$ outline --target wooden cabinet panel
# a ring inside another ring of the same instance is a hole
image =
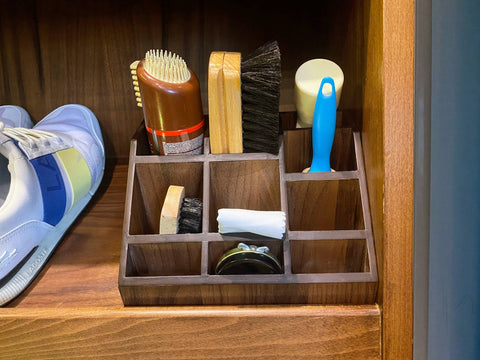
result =
[[[142,110],[136,107],[128,65],[151,48],[167,48],[184,56],[201,80],[204,108],[207,113],[206,76],[208,57],[211,50],[252,51],[263,42],[276,38],[283,50],[281,110],[293,110],[293,85],[295,70],[303,62],[314,57],[328,58],[338,63],[345,72],[345,84],[340,105],[343,123],[361,130],[379,274],[378,307],[367,307],[367,316],[354,326],[355,316],[332,315],[337,311],[357,311],[353,307],[272,308],[263,313],[236,314],[241,308],[227,309],[210,324],[209,312],[199,314],[195,321],[183,321],[185,314],[173,309],[154,310],[150,314],[139,308],[140,323],[161,325],[164,318],[176,318],[171,324],[176,335],[188,330],[197,320],[206,326],[182,344],[189,345],[198,335],[207,336],[206,328],[214,328],[213,334],[222,335],[230,349],[226,354],[220,345],[217,354],[237,356],[240,350],[260,350],[268,359],[284,353],[287,358],[350,358],[376,358],[380,343],[372,345],[378,329],[369,331],[368,346],[344,351],[362,326],[371,329],[381,325],[383,356],[389,359],[410,359],[412,352],[413,144],[414,0],[386,0],[318,2],[300,6],[284,5],[276,1],[254,1],[232,2],[220,1],[88,0],[82,1],[28,0],[0,2],[0,103],[22,105],[37,122],[55,108],[66,103],[81,103],[91,108],[99,119],[104,137],[109,165],[127,162],[130,138],[142,117]],[[8,308],[0,310],[0,344],[8,346],[7,358],[18,351],[37,351],[38,358],[60,357],[62,349],[73,349],[81,355],[101,351],[100,343],[118,342],[104,351],[110,358],[130,347],[117,339],[126,333],[116,327],[122,322],[138,330],[130,309],[120,309],[121,300],[117,287],[118,268],[125,190],[126,167],[118,167],[107,175],[104,188],[70,230],[48,265],[30,288]],[[222,327],[228,319],[239,326],[231,328],[240,335],[247,334],[250,315],[254,329],[265,331],[265,321],[275,319],[277,340],[268,340],[265,351],[256,340],[252,346],[234,347],[243,337],[229,338]],[[87,348],[70,334],[81,334],[89,322],[94,325],[85,332],[98,347]],[[212,356],[217,349],[213,339],[205,339],[199,354]],[[61,334],[49,343],[38,329],[49,329],[48,323]],[[164,328],[160,330],[159,341],[151,345],[161,349],[169,347]],[[149,351],[155,351],[139,337],[133,340]],[[22,331],[35,336],[28,344],[21,336]],[[311,315],[314,319],[302,333],[302,325]],[[93,332],[106,333],[113,334],[95,338]],[[178,352],[165,353],[173,358]],[[329,338],[329,329],[337,331]],[[39,336],[46,345],[34,339]],[[46,344],[53,346],[50,353]],[[197,352],[188,352],[194,358]]]

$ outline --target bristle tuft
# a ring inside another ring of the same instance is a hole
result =
[[[180,214],[179,224],[178,231],[179,234],[194,233],[200,233],[202,230],[202,207],[203,205],[201,199],[191,198],[184,198],[181,209]]]
[[[274,154],[278,154],[279,146],[279,106],[281,75],[281,56],[277,41],[272,41],[260,47],[253,53],[242,59],[241,68],[242,94],[242,110],[243,144],[244,152],[265,152]]]
[[[178,55],[162,50],[151,50],[146,53],[144,66],[146,71],[152,76],[162,81],[173,83],[184,83],[190,79],[190,73],[185,61]]]

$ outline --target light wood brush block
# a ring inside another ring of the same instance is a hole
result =
[[[119,281],[119,288],[125,305],[274,304],[371,304],[375,302],[378,283],[377,270],[360,137],[350,129],[338,128],[336,132],[331,161],[337,167],[336,172],[322,173],[300,173],[311,159],[310,131],[303,129],[284,131],[279,155],[260,153],[215,155],[209,151],[209,138],[205,139],[205,151],[203,155],[183,156],[147,156],[145,135],[142,129],[131,142],[131,147]],[[259,210],[284,211],[288,217],[285,237],[281,240],[246,234],[219,235],[216,219],[219,207],[245,208]],[[202,198],[204,204],[202,234],[157,234],[159,215],[168,187],[173,184],[185,187],[185,196]],[[221,255],[240,242],[258,246],[267,245],[283,266],[283,273],[272,275],[215,275],[214,270]]]
[[[212,153],[217,154],[228,153],[226,122],[225,117],[224,91],[223,86],[223,65],[225,53],[224,51],[215,51],[210,54],[208,73],[208,97],[209,119],[209,131],[211,151]]]
[[[209,125],[211,154],[243,153],[242,116],[241,79],[241,54],[237,52],[231,52],[215,51],[211,53],[209,61],[208,80]]]
[[[242,128],[242,109],[241,86],[241,54],[237,52],[226,52],[224,57],[223,68],[223,76],[224,84],[223,88],[224,92],[225,116],[227,135],[228,153],[243,153]]]

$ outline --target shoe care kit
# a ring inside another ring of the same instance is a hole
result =
[[[124,305],[325,304],[362,304],[375,302],[378,278],[360,134],[349,128],[338,127],[341,112],[337,111],[344,79],[340,67],[329,60],[313,59],[299,67],[295,79],[295,94],[298,124],[291,126],[280,126],[289,115],[279,113],[281,74],[281,57],[278,42],[270,42],[249,53],[214,51],[210,54],[208,70],[208,117],[204,116],[198,78],[182,57],[165,50],[149,50],[144,59],[132,62],[131,71],[137,104],[143,109],[143,120],[131,142],[119,280],[119,288]]]

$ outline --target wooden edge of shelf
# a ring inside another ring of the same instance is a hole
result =
[[[74,308],[2,309],[2,325],[0,329],[0,346],[2,350],[2,359],[33,358],[52,358],[63,359],[72,356],[86,358],[116,358],[127,355],[129,359],[179,359],[251,358],[277,359],[281,358],[350,359],[380,359],[381,319],[379,306],[375,305],[347,306],[277,306],[157,307]]]
[[[100,318],[111,317],[115,318],[124,317],[150,317],[159,319],[163,317],[175,318],[194,317],[267,317],[271,316],[284,317],[320,316],[325,317],[349,317],[380,316],[380,307],[376,304],[368,305],[306,305],[302,306],[294,305],[246,305],[238,306],[230,305],[208,306],[129,306],[103,307],[45,308],[8,308],[0,309],[0,313],[3,320],[26,318],[74,318],[85,317]]]

